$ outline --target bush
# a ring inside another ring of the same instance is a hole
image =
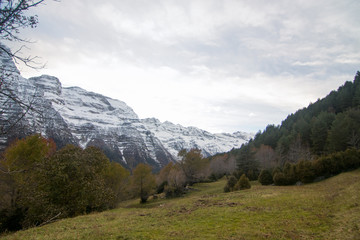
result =
[[[337,174],[341,172],[351,170],[360,167],[360,151],[355,149],[348,149],[347,151],[334,153],[330,155],[324,156],[319,158],[313,163],[313,167],[316,177],[322,176],[329,177],[333,175]]]
[[[234,188],[236,190],[241,190],[250,189],[251,187],[250,183],[249,178],[248,179],[244,173],[240,178],[238,182],[236,184]]]
[[[356,169],[356,168],[360,167],[360,151],[355,149],[349,149],[344,152],[344,156],[343,160],[344,166],[346,170]]]
[[[303,183],[309,183],[313,182],[316,177],[316,174],[312,163],[313,162],[301,160],[296,166],[296,171],[297,179],[301,181]]]
[[[273,177],[274,184],[280,186],[287,185],[287,181],[285,175],[281,172],[276,172]]]
[[[156,189],[157,194],[160,194],[164,192],[166,186],[168,186],[168,182],[166,181],[162,182],[158,187],[157,185],[157,191]]]
[[[277,172],[273,177],[274,184],[280,186],[292,185],[296,183],[296,179],[291,176],[284,174],[286,173],[281,172]]]
[[[225,187],[224,188],[224,192],[227,192],[234,191],[234,188],[237,183],[238,180],[237,180],[235,176],[231,175],[233,176],[230,176]]]
[[[185,192],[185,188],[182,186],[173,186],[165,185],[164,189],[165,197],[169,198],[174,197],[180,197]]]
[[[226,184],[224,187],[224,191],[225,193],[230,192],[230,189],[228,185]]]
[[[273,177],[270,171],[268,170],[262,170],[258,178],[258,181],[263,185],[269,185],[273,183]]]

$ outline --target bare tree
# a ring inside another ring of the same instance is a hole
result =
[[[26,14],[28,10],[39,5],[46,0],[0,0],[0,40],[15,41],[29,43],[29,40],[19,37],[20,29],[29,28],[27,27],[34,28],[38,25],[38,16],[36,15],[27,16]],[[32,56],[24,57],[21,56],[21,50],[26,46],[24,45],[19,49],[13,52],[2,46],[0,46],[0,51],[4,52],[13,58],[15,62],[22,61],[26,66],[34,67],[33,62],[38,57],[30,57]]]
[[[255,157],[259,163],[262,169],[269,169],[273,168],[277,165],[276,160],[277,158],[276,153],[272,148],[271,146],[264,145],[262,144],[258,150],[257,148],[257,153],[256,151]]]
[[[292,163],[296,163],[300,161],[301,160],[312,160],[313,158],[313,156],[311,154],[310,147],[305,144],[302,143],[300,136],[297,136],[297,137],[294,141],[290,146],[289,151],[287,155],[287,158],[288,162]]]
[[[10,130],[20,123],[23,118],[31,111],[36,111],[34,106],[35,96],[27,99],[20,98],[16,93],[16,84],[21,77],[19,72],[16,67],[12,62],[18,63],[21,62],[27,66],[33,68],[40,68],[44,67],[34,61],[38,58],[30,56],[23,57],[21,52],[27,43],[30,43],[30,41],[20,37],[19,34],[21,29],[28,28],[35,28],[38,23],[38,19],[37,15],[26,15],[28,10],[41,4],[46,0],[0,0],[0,41],[17,41],[25,44],[18,49],[18,50],[13,51],[4,45],[0,43],[0,123],[0,136],[8,134]]]

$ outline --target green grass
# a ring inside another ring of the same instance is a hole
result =
[[[159,239],[360,239],[360,170],[344,173],[321,182],[302,186],[289,186],[285,187],[271,186],[262,186],[252,181],[252,189],[229,193],[223,193],[224,180],[213,183],[206,183],[195,185],[195,189],[181,198],[152,200],[144,205],[140,205],[137,200],[123,202],[118,209],[59,221],[42,227],[22,231],[2,237],[1,239]]]

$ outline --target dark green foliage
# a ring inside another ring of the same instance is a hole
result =
[[[257,180],[257,179],[259,172],[259,165],[256,159],[255,158],[255,152],[253,146],[253,145],[250,141],[250,143],[242,145],[242,146],[236,153],[236,155],[237,171],[242,174],[242,173],[246,173],[252,181],[253,180]]]
[[[360,151],[358,150],[352,149],[348,149],[347,151],[334,153],[330,155],[324,156],[319,158],[313,162],[313,167],[315,170],[316,176],[323,176],[328,177],[339,173],[343,171],[346,171],[354,169],[360,167]]]
[[[296,169],[296,165],[292,164],[291,164],[287,162],[284,166],[283,168],[283,172],[286,178],[286,185],[291,185],[296,183],[298,179],[297,180]]]
[[[213,173],[209,176],[209,180],[213,182],[217,181],[219,179],[224,175],[222,174],[223,175],[218,175],[214,173]]]
[[[313,165],[311,161],[307,161],[303,160],[296,164],[296,171],[297,179],[301,181],[303,183],[309,183],[313,182],[316,177],[316,173]]]
[[[318,116],[313,118],[312,122],[311,135],[312,147],[313,151],[317,154],[321,154],[325,151],[326,143],[327,143],[328,133],[335,118],[335,114],[333,113],[325,112],[321,112]]]
[[[157,194],[163,193],[164,191],[165,186],[168,186],[168,182],[166,181],[163,182],[159,185],[157,187],[157,191],[156,189]]]
[[[175,197],[179,197],[183,195],[185,191],[185,187],[181,186],[182,187],[172,185],[170,186],[171,185],[166,185],[164,188],[165,196],[168,198]]]
[[[241,190],[250,189],[251,187],[250,183],[249,178],[248,179],[244,173],[240,178],[238,182],[236,184],[234,188],[236,190]]]
[[[289,115],[281,124],[280,126],[268,125],[265,130],[256,134],[253,140],[250,140],[248,144],[242,145],[240,149],[234,149],[228,154],[236,157],[238,170],[242,170],[252,180],[256,179],[259,173],[259,169],[273,168],[277,166],[283,167],[287,161],[295,164],[302,160],[311,160],[322,156],[351,148],[360,149],[360,72],[357,72],[353,82],[348,81],[336,91],[332,91],[324,99],[319,99],[314,103],[309,104],[309,106]],[[272,162],[273,166],[267,166],[267,161],[260,161],[266,158],[261,155],[261,146],[269,146],[275,153]],[[293,172],[283,172],[284,176],[280,175],[276,178],[283,179],[288,184],[292,184],[297,177],[295,171],[291,170]],[[308,176],[302,175],[303,181],[311,181],[312,177],[312,169]],[[332,172],[340,172],[342,168],[341,166],[333,167]],[[258,160],[260,162],[254,161],[254,154]]]
[[[233,175],[231,175],[228,179],[227,183],[224,188],[224,192],[228,192],[240,190],[252,188],[251,187],[249,179],[250,178],[247,178],[245,174],[242,174],[239,178],[239,179]]]
[[[263,185],[269,185],[273,183],[273,177],[270,171],[268,170],[262,170],[259,175],[258,181]]]
[[[99,149],[92,147],[82,150],[81,148],[69,145],[59,151],[50,159],[46,165],[46,171],[45,176],[49,181],[46,187],[51,190],[48,197],[54,206],[65,216],[74,216],[94,211],[100,211],[108,208],[113,205],[114,193],[106,184],[106,180],[105,175],[110,165],[109,161],[103,153]]]
[[[329,149],[331,152],[342,151],[346,150],[347,148],[352,147],[359,148],[360,144],[360,109],[352,109],[343,113],[339,113],[336,117],[332,125],[332,127],[329,133],[328,141],[329,143]]]
[[[273,149],[276,148],[276,144],[280,137],[279,127],[274,125],[268,125],[265,130],[261,133],[262,132],[257,133],[254,139],[254,144],[256,147],[260,147],[261,144],[269,146],[271,146]]]
[[[228,185],[226,184],[224,187],[224,192],[226,193],[231,191]]]
[[[273,177],[274,184],[280,186],[289,185],[286,177],[284,173],[280,172],[276,172]]]
[[[238,180],[235,176],[231,175],[233,176],[230,176],[228,180],[226,186],[225,184],[224,191],[227,192],[234,191],[234,188],[238,181]]]
[[[246,173],[242,170],[240,169],[238,170],[237,170],[231,175],[233,176],[237,179],[236,180],[240,179],[240,177],[244,174]]]
[[[99,149],[92,147],[85,149],[69,145],[55,153],[56,147],[53,142],[45,139],[37,134],[16,142],[6,150],[5,157],[0,163],[2,170],[7,168],[8,172],[0,171],[0,185],[3,196],[0,208],[2,221],[1,230],[13,230],[35,226],[55,219],[75,216],[81,214],[115,207],[121,196],[122,188],[122,182],[128,175],[127,171],[118,164],[111,163]]]
[[[24,211],[20,208],[15,208],[17,209],[4,209],[1,211],[0,212],[0,233],[6,231],[17,231],[22,229],[22,225],[21,224],[23,221],[25,217],[24,215]]]
[[[273,173],[273,180],[276,185],[292,185],[299,181],[303,183],[309,183],[313,182],[316,178],[321,177],[329,177],[340,173],[346,171],[352,170],[360,167],[360,150],[353,149],[349,149],[342,152],[338,152],[325,156],[320,157],[314,161],[305,161],[303,160],[295,164],[288,163],[281,169],[276,169]]]
[[[276,171],[273,175],[273,180],[275,185],[292,185],[296,183],[298,179],[297,180],[296,171],[296,165],[292,164],[291,164],[287,162],[281,171]]]

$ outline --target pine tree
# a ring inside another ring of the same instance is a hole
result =
[[[245,174],[243,174],[240,178],[238,182],[237,183],[234,188],[236,189],[234,190],[241,190],[250,189],[251,187],[249,179],[247,178]]]
[[[259,176],[258,181],[263,185],[269,185],[273,183],[273,177],[270,171],[268,170],[262,170]]]

